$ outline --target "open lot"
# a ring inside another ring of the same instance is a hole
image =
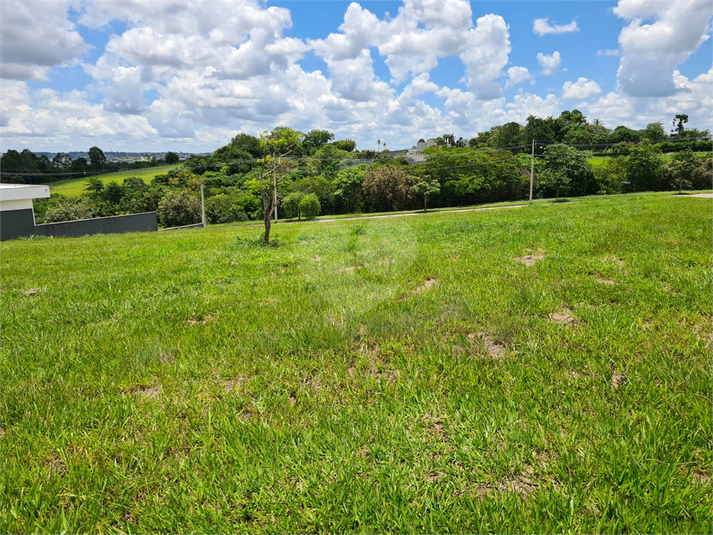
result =
[[[276,225],[279,247],[260,247],[257,226],[228,226],[160,233],[11,241],[1,245],[2,289],[2,470],[1,505],[4,532],[609,532],[703,533],[711,531],[711,386],[712,200],[653,195],[628,195],[506,210],[436,213],[421,216]]]
[[[179,167],[180,164],[140,169],[136,169],[98,175],[97,178],[101,179],[106,185],[112,181],[117,181],[120,185],[125,178],[133,177],[138,177],[143,179],[147,184],[151,182],[156,175],[165,174],[172,169]],[[60,194],[69,197],[78,197],[83,193],[86,186],[87,177],[82,177],[58,181],[50,184],[50,192]]]

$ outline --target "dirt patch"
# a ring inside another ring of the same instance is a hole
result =
[[[480,341],[480,344],[490,358],[495,359],[503,358],[506,354],[506,347],[486,333],[481,332],[479,333],[469,333],[467,336],[468,340],[473,341]]]
[[[513,258],[514,261],[520,262],[528,266],[534,266],[535,262],[544,258],[544,250],[538,248],[538,249],[530,254],[524,256]]]
[[[247,381],[246,377],[242,375],[238,375],[236,377],[228,379],[224,381],[223,387],[226,392],[232,392],[240,390]]]
[[[45,462],[45,466],[47,469],[47,480],[56,475],[61,477],[66,475],[68,472],[68,468],[65,463],[60,456],[55,453]]]
[[[698,484],[705,485],[711,485],[711,475],[707,473],[698,470],[693,473],[692,478],[693,482]]]
[[[611,376],[611,388],[613,389],[617,389],[624,385],[626,382],[626,375],[616,374]]]
[[[22,293],[23,296],[30,296],[37,295],[40,293],[40,289],[36,288],[35,288],[24,291]]]
[[[615,281],[611,280],[604,279],[600,277],[597,277],[597,282],[599,282],[601,284],[612,286],[617,284]]]
[[[623,267],[625,263],[624,262],[624,261],[616,256],[612,255],[608,256],[605,256],[603,260],[607,262],[610,262],[616,264],[620,267]]]
[[[415,289],[411,292],[415,295],[423,292],[429,289],[438,283],[436,279],[430,277],[426,277],[422,285]]]
[[[162,352],[159,356],[159,359],[162,364],[166,364],[171,363],[175,361],[175,359],[174,355],[170,352],[166,352],[166,353]]]
[[[141,396],[147,399],[151,399],[155,398],[159,395],[161,391],[160,387],[148,386],[140,386],[142,387],[137,387],[131,390],[131,393],[137,395]]]
[[[564,311],[554,313],[549,315],[549,319],[554,322],[558,323],[572,326],[577,324],[576,320],[572,315],[570,311],[565,309]]]
[[[440,471],[431,471],[426,474],[426,481],[430,483],[438,480],[442,479],[448,475],[444,472]]]
[[[315,262],[319,262],[321,259],[322,258],[318,255],[314,255],[316,256],[312,257],[312,261]]]
[[[214,320],[216,317],[215,313],[210,313],[204,316],[202,315],[198,315],[194,314],[186,320],[188,324],[193,325],[202,324],[206,324]]]
[[[673,196],[683,198],[687,197],[706,198],[713,198],[713,193],[698,193],[696,194],[676,195]]]

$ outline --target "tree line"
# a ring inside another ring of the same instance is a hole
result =
[[[138,169],[168,164],[175,164],[179,162],[179,156],[174,152],[168,151],[163,159],[152,158],[151,160],[127,163],[123,162],[108,162],[104,151],[96,146],[92,146],[87,153],[88,159],[83,157],[73,158],[68,154],[59,152],[51,159],[44,154],[39,156],[28,149],[24,149],[20,152],[13,149],[8,150],[0,160],[0,178],[4,183],[34,184],[50,183],[59,180],[84,175],[90,175],[119,171],[129,169]]]
[[[708,132],[688,132],[682,122],[676,136],[657,143],[649,136],[626,144],[626,150],[593,160],[594,151],[558,141],[558,136],[572,140],[571,130],[562,127],[551,141],[542,140],[542,131],[533,131],[536,124],[568,124],[573,128],[597,127],[575,110],[554,119],[528,119],[527,125],[518,125],[518,137],[502,138],[505,125],[491,129],[488,137],[481,135],[466,143],[449,133],[436,139],[437,145],[425,150],[426,162],[413,165],[394,152],[358,151],[353,140],[335,140],[333,134],[325,130],[313,130],[305,134],[283,126],[257,136],[239,134],[209,156],[187,160],[184,165],[147,183],[137,178],[105,184],[98,179],[88,179],[85,194],[74,201],[54,196],[37,209],[39,219],[50,220],[78,215],[98,216],[157,210],[162,226],[174,226],[196,222],[200,216],[199,187],[204,186],[207,221],[212,224],[262,219],[268,240],[273,218],[310,218],[318,215],[420,209],[523,200],[529,196],[532,143],[522,143],[530,135],[536,135],[534,162],[535,198],[553,198],[611,193],[711,188],[711,142],[702,141]],[[709,154],[694,154],[701,143],[706,144]],[[676,146],[675,154],[667,155],[669,143]]]

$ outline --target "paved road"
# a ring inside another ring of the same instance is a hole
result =
[[[384,218],[406,216],[412,216],[443,213],[464,212],[492,210],[514,208],[521,208],[528,205],[524,204],[519,205],[499,206],[492,207],[443,210],[424,212],[412,212],[397,214],[389,214],[369,216],[360,216],[340,218],[318,219],[317,222],[329,222],[358,219],[367,219]]]
[[[688,197],[709,198],[713,198],[713,193],[699,193],[697,194],[693,194],[685,195]]]

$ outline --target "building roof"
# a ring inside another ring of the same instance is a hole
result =
[[[43,185],[8,184],[2,183],[4,184],[0,184],[0,201],[28,200],[29,199],[46,198],[50,197],[49,186]]]

